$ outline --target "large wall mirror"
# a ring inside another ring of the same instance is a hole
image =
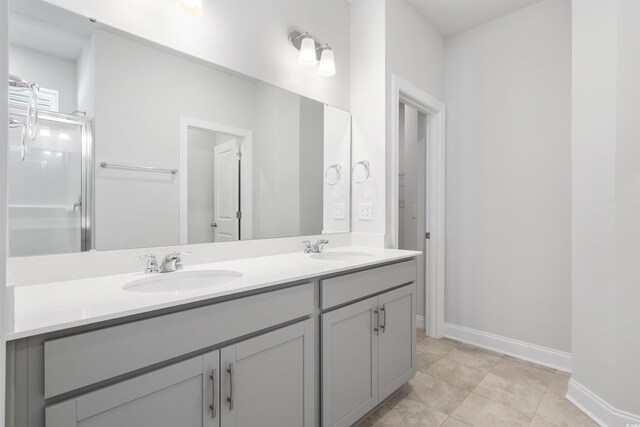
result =
[[[44,2],[11,0],[9,23],[9,72],[20,82],[10,87],[9,184],[9,256],[21,256],[101,250],[284,237],[349,231],[351,118],[348,112],[119,32]],[[30,100],[34,93],[19,84],[38,84],[38,119],[36,128]]]

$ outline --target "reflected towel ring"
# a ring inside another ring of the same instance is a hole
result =
[[[326,183],[330,186],[334,186],[335,185],[340,181],[341,177],[341,165],[339,164],[332,164],[326,169],[325,174],[325,179]],[[332,175],[331,172],[332,170],[336,170],[335,171]],[[333,175],[333,178],[330,176]]]
[[[370,164],[367,160],[363,160],[358,162],[353,166],[352,171],[352,179],[354,183],[360,184],[364,183],[368,179],[370,175]],[[358,174],[356,172],[362,169],[362,172]],[[362,176],[362,178],[357,178],[358,175]]]

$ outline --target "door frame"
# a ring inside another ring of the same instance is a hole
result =
[[[391,247],[398,248],[399,192],[399,132],[400,124],[399,119],[400,103],[410,106],[426,116],[426,171],[426,230],[431,233],[424,266],[429,270],[425,276],[428,284],[425,288],[425,318],[428,328],[427,332],[430,337],[439,338],[444,337],[444,290],[445,268],[445,104],[439,100],[405,79],[394,73],[391,83],[390,109],[391,113],[391,134],[390,143],[387,147],[388,192],[390,199],[387,205],[387,232]]]
[[[180,116],[180,169],[181,173],[179,177],[180,193],[180,210],[179,214],[180,222],[180,244],[188,244],[188,176],[187,172],[188,166],[188,129],[194,129],[227,134],[235,136],[240,140],[239,146],[241,157],[241,192],[240,203],[242,215],[240,222],[240,240],[248,240],[252,238],[252,223],[253,163],[252,159],[253,147],[253,131],[234,127],[201,119],[185,116]]]

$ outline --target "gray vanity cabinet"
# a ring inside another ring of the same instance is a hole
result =
[[[378,404],[377,350],[378,342],[374,329],[377,323],[377,296],[322,314],[322,386],[323,426],[350,426]]]
[[[415,360],[416,356],[415,347],[415,312],[413,308],[415,306],[414,293],[415,285],[408,285],[383,294],[378,297],[378,304],[380,312],[380,332],[378,336],[378,378],[379,398],[380,402],[385,399],[415,375]]]
[[[322,387],[323,426],[339,427],[352,425],[411,378],[415,373],[415,284],[413,283],[322,314]]]
[[[219,351],[214,351],[107,387],[46,408],[46,427],[70,427],[74,426],[91,427],[177,427],[210,427],[219,426],[220,418],[218,384],[216,383],[219,370]]]
[[[310,426],[314,425],[314,336],[312,320],[305,320],[234,344],[100,389],[48,407],[46,411],[46,427],[53,427],[219,427],[252,427],[256,426],[291,427]]]
[[[315,399],[313,325],[313,320],[306,320],[239,343],[222,349],[221,353],[222,427],[297,427],[314,425]]]

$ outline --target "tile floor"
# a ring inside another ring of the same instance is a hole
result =
[[[448,339],[432,339],[419,332],[417,346],[417,375],[385,403],[360,423],[359,427],[436,426],[449,427],[487,427],[502,426],[509,427],[528,426],[532,427],[597,426],[594,422],[564,398],[570,374],[508,356],[484,350]]]

